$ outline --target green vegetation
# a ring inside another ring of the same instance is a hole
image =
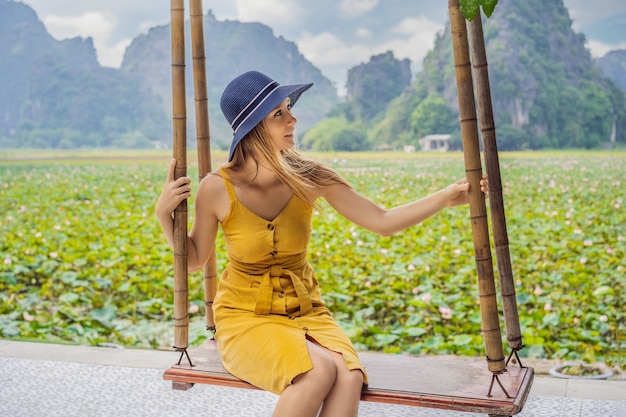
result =
[[[577,376],[581,376],[592,377],[602,375],[607,371],[599,367],[592,366],[581,364],[577,364],[575,365],[566,365],[561,368],[560,372],[566,375]]]
[[[491,94],[500,150],[549,149],[623,147],[626,142],[626,97],[622,88],[607,78],[593,60],[585,46],[584,36],[573,31],[571,21],[562,3],[529,0],[522,2],[500,2],[494,15],[483,24],[490,79]],[[450,28],[446,27],[436,38],[434,47],[425,58],[421,70],[409,89],[403,90],[386,108],[386,113],[370,122],[367,118],[356,119],[370,124],[372,128],[369,141],[373,146],[384,144],[399,149],[404,145],[413,145],[419,148],[419,138],[429,134],[452,134],[452,147],[459,146],[458,105]],[[378,69],[360,75],[369,81],[363,85],[382,85],[394,75],[388,68],[385,74]],[[605,75],[619,81],[620,67],[624,54],[614,54],[610,62],[605,60]],[[494,0],[467,0],[464,6],[476,12],[481,4],[484,11],[496,5]],[[376,95],[370,95],[366,105],[375,106]]]
[[[137,347],[158,347],[172,345],[173,256],[153,215],[153,207],[164,179],[169,154],[161,153],[106,154],[46,152],[42,161],[22,159],[29,154],[13,151],[0,162],[0,337],[94,344],[108,342]],[[526,356],[575,360],[618,362],[624,357],[624,294],[626,215],[623,192],[626,175],[626,155],[622,152],[570,152],[501,154],[501,165],[511,254]],[[316,269],[327,304],[360,349],[428,354],[483,355],[473,246],[467,207],[450,208],[419,226],[390,237],[381,237],[354,226],[326,206],[314,216],[314,233],[310,248],[310,260]],[[386,206],[403,203],[436,190],[464,175],[462,154],[408,154],[340,153],[319,155],[370,198]],[[205,338],[201,275],[190,275],[191,318],[190,340],[197,345]],[[218,240],[218,269],[224,268],[225,249],[220,236]],[[198,178],[193,164],[188,175]]]
[[[383,54],[372,56],[369,62],[352,68],[347,73],[347,84],[348,98],[343,110],[350,121],[358,120],[368,123],[373,119],[383,113],[389,102],[400,95],[410,84],[411,80],[410,61],[406,59],[400,61],[395,58],[391,50]]]
[[[498,3],[498,0],[460,0],[460,10],[468,20],[473,20],[476,15],[479,11],[481,5],[483,11],[487,17],[491,16],[495,8]]]
[[[326,118],[305,133],[303,143],[307,148],[319,151],[365,151],[386,142],[375,132],[367,130],[383,118],[386,109],[390,102],[409,87],[411,80],[410,62],[407,58],[401,61],[394,58],[393,52],[388,51],[383,54],[373,56],[369,62],[355,67],[348,71],[347,88],[347,100],[333,108]]]
[[[367,138],[367,128],[360,122],[349,123],[345,116],[327,118],[308,131],[303,140],[303,145],[311,149],[318,151],[361,151],[371,148]]]

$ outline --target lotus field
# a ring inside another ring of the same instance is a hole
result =
[[[0,160],[0,337],[86,344],[112,343],[130,347],[164,347],[173,344],[173,257],[152,211],[165,177],[168,154],[68,154],[34,160],[11,155]],[[503,154],[500,160],[511,257],[524,345],[521,356],[620,363],[626,352],[625,320],[626,252],[626,153],[552,152]],[[381,237],[351,224],[325,204],[315,213],[310,255],[327,304],[359,349],[424,354],[484,355],[479,306],[477,279],[468,207],[449,208],[420,225],[390,237]],[[337,154],[315,155],[343,174],[358,190],[385,207],[404,203],[433,192],[464,176],[462,154]],[[190,342],[200,344],[208,335],[205,329],[202,275],[190,274]],[[223,239],[218,235],[218,269],[223,269],[226,260]],[[190,154],[190,175],[197,190],[195,156]],[[194,211],[190,200],[190,220]]]

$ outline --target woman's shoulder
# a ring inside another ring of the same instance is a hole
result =
[[[225,172],[222,168],[217,168],[219,169],[213,171],[208,174],[201,180],[200,185],[198,192],[203,193],[207,192],[213,195],[217,192],[226,192],[224,181],[226,179],[228,179]]]
[[[213,213],[218,221],[222,222],[228,213],[230,201],[227,189],[222,175],[218,169],[205,176],[200,183],[197,194],[197,198],[196,201],[199,208],[207,213]]]

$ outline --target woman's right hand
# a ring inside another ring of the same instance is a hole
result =
[[[185,176],[174,180],[174,175],[176,164],[176,159],[172,159],[169,164],[167,176],[163,189],[158,199],[155,207],[155,211],[158,217],[165,216],[171,216],[171,214],[182,201],[190,197],[191,193],[191,186],[190,188],[191,179]]]

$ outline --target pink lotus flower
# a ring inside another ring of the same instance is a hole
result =
[[[443,319],[451,319],[452,317],[452,310],[446,307],[439,307],[439,311],[441,314]]]

